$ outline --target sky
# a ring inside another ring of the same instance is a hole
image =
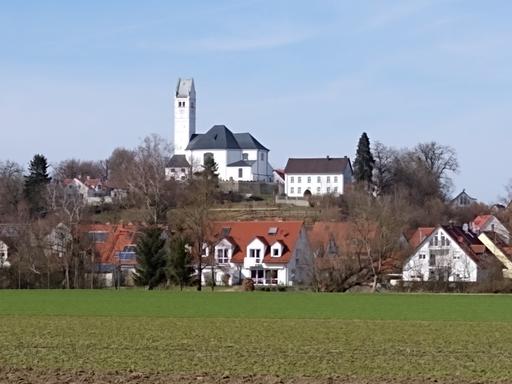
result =
[[[270,161],[275,168],[284,166],[288,157],[355,156],[357,140],[366,131],[372,143],[379,141],[395,148],[411,147],[421,142],[433,141],[456,148],[461,170],[454,175],[455,193],[465,188],[469,194],[488,204],[505,195],[505,186],[511,177],[509,156],[512,140],[512,2],[508,0],[362,0],[356,1],[330,0],[121,1],[41,1],[0,2],[0,160],[14,160],[26,166],[35,153],[43,153],[52,164],[71,157],[87,160],[107,158],[115,147],[133,148],[148,134],[156,133],[171,141],[173,129],[173,94],[178,77],[194,77],[197,94],[197,132],[204,132],[216,124],[223,124],[235,132],[249,132],[270,149]]]

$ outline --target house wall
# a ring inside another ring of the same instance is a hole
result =
[[[481,232],[488,231],[493,231],[497,233],[502,236],[507,243],[510,241],[510,233],[496,217],[492,217],[480,230]]]
[[[189,97],[175,97],[174,104],[174,154],[184,154],[190,139],[191,135],[195,133],[196,112],[196,99],[194,90],[193,88]],[[182,102],[186,103],[184,107],[179,106]]]
[[[341,174],[285,174],[285,192],[288,197],[302,197],[305,191],[309,189],[312,195],[321,195],[331,193],[338,195],[344,193],[344,174],[340,173]],[[338,180],[335,182],[335,177]]]
[[[218,167],[219,178],[223,180],[229,180],[228,173],[228,169],[227,165],[234,162],[238,161],[242,159],[242,151],[237,149],[223,150],[215,149],[217,150],[201,150],[187,151],[187,157],[190,158],[190,161],[195,172],[203,170],[204,160],[204,155],[207,153],[212,153],[215,161]]]
[[[436,269],[447,267],[451,270],[448,280],[453,281],[476,282],[479,278],[478,274],[479,272],[477,265],[460,247],[457,243],[446,234],[444,230],[438,227],[424,242],[405,262],[402,275],[404,281],[428,281],[433,275]],[[450,240],[450,246],[430,246],[429,239],[441,233]],[[436,265],[431,268],[429,264],[432,251],[447,249],[447,255],[443,256],[436,256]],[[425,255],[425,258],[421,258],[420,255]]]
[[[227,167],[226,175],[226,179],[229,180],[240,181],[253,180],[252,168],[248,166],[246,167]],[[239,177],[239,168],[241,168],[243,173],[242,172],[242,177]]]

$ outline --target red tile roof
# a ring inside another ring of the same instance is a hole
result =
[[[137,233],[139,229],[138,226],[131,224],[120,224],[116,225],[112,224],[92,224],[82,226],[80,230],[84,233],[99,232],[106,232],[106,237],[104,242],[95,242],[93,246],[96,252],[98,262],[102,264],[115,264],[132,265],[136,264],[136,260],[124,260],[120,261],[118,257],[119,252],[121,252],[128,246],[135,245]]]
[[[225,221],[213,223],[213,231],[216,242],[225,238],[235,245],[235,249],[231,260],[233,263],[242,264],[246,255],[247,247],[256,237],[268,245],[263,260],[265,264],[287,264],[291,259],[301,232],[303,225],[303,221]],[[270,253],[270,247],[277,241],[284,245],[283,254],[279,257],[272,257]],[[270,234],[269,228],[277,228],[276,234]]]
[[[435,227],[418,227],[407,240],[412,248],[416,248],[429,236],[430,236],[435,229]]]
[[[472,223],[474,228],[478,230],[479,230],[484,227],[487,222],[491,220],[491,219],[495,217],[492,215],[480,215],[475,218]]]

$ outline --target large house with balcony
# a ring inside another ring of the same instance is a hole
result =
[[[487,248],[479,239],[477,235],[470,230],[468,225],[460,226],[449,225],[436,227],[429,235],[424,237],[411,256],[406,259],[403,266],[402,277],[404,281],[419,281],[480,282],[492,277],[494,272],[503,268],[502,264]]]
[[[292,197],[307,197],[313,195],[323,195],[327,194],[340,195],[344,193],[348,185],[352,184],[352,177],[353,171],[349,157],[337,158],[332,158],[328,156],[324,158],[289,158],[284,171],[285,181],[284,191],[287,196]]]
[[[256,285],[278,285],[289,286],[303,283],[309,279],[307,275],[310,253],[307,235],[302,221],[226,221],[224,222],[215,222],[213,226],[213,240],[211,248],[213,255],[204,254],[205,262],[201,277],[204,284],[213,281],[220,285],[233,285],[240,284],[246,278],[252,279]]]

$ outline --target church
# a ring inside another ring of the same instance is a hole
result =
[[[186,180],[191,172],[198,172],[202,170],[206,159],[213,158],[218,167],[219,179],[227,181],[252,181],[271,182],[273,177],[273,170],[268,161],[269,150],[249,133],[234,133],[224,125],[214,125],[205,133],[196,133],[196,93],[193,79],[179,79],[176,88],[174,99],[174,153],[166,167],[166,176],[171,179],[180,180]]]

